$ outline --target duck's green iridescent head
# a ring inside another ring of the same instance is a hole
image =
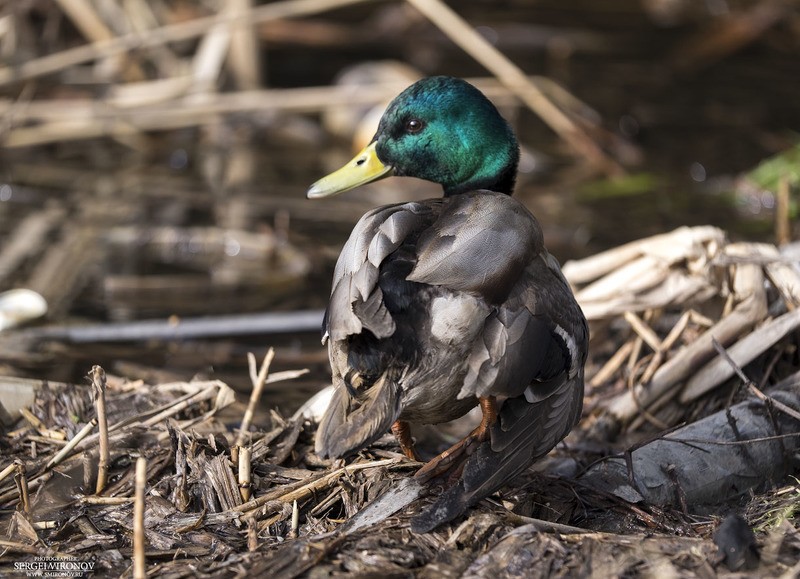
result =
[[[419,80],[395,98],[384,113],[373,141],[343,168],[313,184],[308,192],[309,199],[332,195],[390,175],[413,176],[441,184],[447,196],[477,189],[487,189],[510,194],[513,189],[519,157],[519,149],[513,131],[494,106],[479,90],[461,79],[440,76]]]

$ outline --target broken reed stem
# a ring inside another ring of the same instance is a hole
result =
[[[33,528],[39,530],[47,530],[56,528],[58,523],[54,519],[49,521],[40,521],[32,523]]]
[[[97,480],[95,494],[100,494],[104,489],[106,485],[110,459],[110,455],[108,431],[108,424],[105,399],[105,394],[107,383],[106,375],[102,367],[94,364],[91,374],[99,432],[99,454]]]
[[[147,461],[143,456],[137,459],[135,470],[135,492],[133,514],[133,575],[134,579],[145,579],[146,575],[145,546],[144,518],[145,508],[145,493],[147,474]]]
[[[111,497],[89,495],[81,497],[79,500],[82,504],[91,505],[117,505],[128,504],[135,501],[135,499],[130,497]]]
[[[253,378],[255,363],[255,358],[252,353],[248,353],[248,360],[253,388],[249,402],[242,421],[235,445],[241,448],[244,444],[244,439],[250,427],[256,407],[261,397],[268,375],[270,365],[274,357],[274,349],[270,347],[262,362],[261,367],[257,375]]]
[[[291,526],[289,534],[289,538],[294,539],[298,537],[299,529],[299,509],[298,505],[297,500],[294,499],[292,509]]]
[[[251,447],[247,446],[238,448],[238,478],[240,493],[244,502],[250,501],[251,496],[251,457],[252,451]]]
[[[97,425],[98,421],[96,417],[95,417],[86,424],[69,442],[66,446],[49,461],[45,467],[45,470],[49,469],[61,463],[75,448],[81,441],[87,437],[93,428]]]
[[[19,492],[20,500],[25,513],[31,513],[31,508],[29,496],[29,490],[25,466],[23,462],[19,461],[15,461],[15,473],[14,478]]]
[[[11,464],[10,464],[0,472],[0,483],[13,473],[16,469],[16,464],[12,462]]]

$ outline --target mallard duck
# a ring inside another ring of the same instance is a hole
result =
[[[422,480],[438,479],[449,485],[432,506],[412,520],[412,529],[422,533],[451,520],[516,476],[566,437],[581,415],[588,332],[586,321],[556,260],[545,250],[540,224],[524,206],[511,197],[520,151],[512,129],[482,92],[461,79],[441,76],[421,79],[397,96],[385,111],[373,140],[348,164],[310,186],[309,199],[330,196],[391,175],[419,177],[442,185],[443,198],[383,206],[370,211],[356,224],[337,261],[329,304],[323,323],[323,344],[327,344],[335,391],[316,434],[315,449],[321,457],[342,457],[355,453],[391,430],[406,457],[417,459],[409,424],[441,423],[460,417],[479,404],[483,420],[466,438],[425,464],[415,475]]]

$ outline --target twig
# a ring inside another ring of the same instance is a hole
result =
[[[624,314],[624,318],[630,325],[636,334],[654,351],[658,351],[662,346],[662,344],[656,333],[652,330],[648,324],[644,322],[641,318],[631,311],[626,311]]]
[[[590,387],[596,387],[602,384],[611,378],[623,364],[625,360],[630,354],[634,346],[634,340],[627,340],[617,351],[592,378],[589,382]]]
[[[261,397],[269,372],[269,367],[274,357],[274,349],[270,347],[262,362],[259,372],[253,381],[253,388],[249,402],[240,426],[239,432],[236,442],[236,446],[241,447],[244,445],[244,439],[250,427],[254,415],[255,409]],[[252,353],[248,353],[248,360],[251,371],[251,380],[255,364],[255,358]]]
[[[778,409],[796,420],[800,421],[800,413],[776,399],[765,395],[743,371],[740,366],[736,363],[726,349],[714,338],[713,343],[715,348],[722,358],[727,362],[743,383],[747,385],[748,389],[758,398],[763,402],[768,402]]]
[[[531,83],[522,71],[475,30],[454,11],[440,0],[406,0],[446,34],[452,41],[489,70],[511,91],[515,94],[562,138],[604,172],[613,175],[623,174],[624,170],[615,160],[611,159],[585,131],[575,123],[560,109],[535,85]]]
[[[98,424],[99,436],[99,451],[98,470],[96,486],[96,494],[100,494],[104,489],[106,485],[110,459],[110,454],[108,432],[108,424],[105,400],[105,392],[107,383],[105,373],[102,367],[95,365],[92,369],[91,376],[95,401]]]
[[[134,579],[145,579],[146,574],[144,516],[145,510],[145,491],[147,479],[147,460],[143,457],[139,457],[136,462],[135,475],[135,497],[133,513],[133,573]]]
[[[507,520],[513,524],[530,525],[540,532],[567,534],[586,534],[592,532],[586,529],[530,517],[522,516],[509,511],[505,515]]]

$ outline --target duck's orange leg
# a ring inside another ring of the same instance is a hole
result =
[[[482,411],[482,419],[480,425],[462,440],[432,459],[417,471],[414,476],[425,481],[440,475],[453,468],[455,464],[461,462],[474,452],[478,445],[488,439],[491,426],[497,421],[498,412],[496,398],[493,396],[479,398],[479,404]]]
[[[398,420],[393,423],[390,429],[397,439],[404,455],[410,459],[415,461],[419,461],[419,458],[414,448],[414,443],[411,435],[409,423],[407,422]]]

